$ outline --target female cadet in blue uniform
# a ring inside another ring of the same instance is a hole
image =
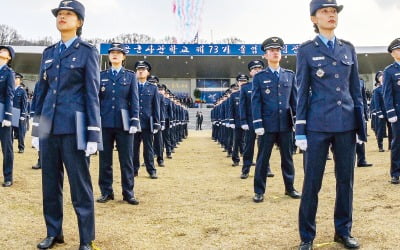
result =
[[[385,104],[388,121],[391,123],[392,127],[393,138],[391,144],[391,170],[390,168],[391,182],[393,184],[400,184],[400,179],[399,181],[400,173],[400,122],[397,120],[400,115],[400,38],[396,38],[389,46],[388,51],[394,59],[396,61],[387,67],[384,71],[383,76],[383,90],[384,104]]]
[[[317,36],[314,40],[303,43],[298,50],[297,59],[297,81],[299,86],[296,122],[296,144],[302,150],[306,150],[304,157],[304,167],[305,173],[302,196],[299,213],[299,227],[301,242],[299,249],[312,249],[313,241],[316,234],[316,225],[315,220],[318,203],[318,193],[321,187],[329,147],[332,143],[335,164],[336,186],[336,198],[334,218],[335,230],[334,242],[339,242],[348,248],[358,248],[359,244],[356,239],[351,236],[352,216],[353,184],[355,160],[356,129],[361,141],[366,141],[361,92],[356,54],[353,46],[347,42],[336,38],[334,33],[338,20],[338,14],[344,6],[338,6],[335,0],[312,0],[310,4],[310,14]]]
[[[15,56],[15,53],[12,47],[8,46],[0,46],[0,105],[1,107],[0,112],[2,112],[3,119],[0,128],[0,136],[1,146],[3,154],[3,173],[4,181],[2,185],[4,187],[10,187],[13,183],[13,158],[14,160],[11,132],[12,108],[12,102],[14,94],[14,73],[11,68],[11,64],[12,60]]]
[[[301,196],[295,189],[293,185],[295,173],[292,155],[293,145],[293,115],[295,115],[297,90],[295,84],[295,76],[294,72],[280,67],[281,54],[284,44],[283,39],[276,37],[270,37],[263,42],[261,48],[265,53],[264,57],[268,60],[268,67],[254,75],[253,82],[251,102],[253,119],[253,124],[256,134],[260,136],[259,151],[257,158],[254,180],[254,193],[253,202],[262,202],[264,199],[264,195],[266,187],[266,181],[270,158],[274,143],[278,143],[280,149],[282,174],[285,186],[285,195],[298,200]]]
[[[51,248],[54,244],[64,242],[62,226],[63,218],[63,194],[64,165],[66,169],[70,185],[72,202],[78,221],[80,240],[80,250],[93,249],[92,242],[95,238],[95,224],[93,191],[89,169],[89,156],[97,151],[97,144],[100,134],[99,85],[99,54],[95,47],[81,40],[80,36],[85,15],[85,8],[79,1],[61,1],[58,8],[51,10],[56,18],[56,24],[61,36],[61,41],[45,49],[42,58],[39,85],[37,91],[37,99],[35,111],[35,119],[39,119],[34,130],[32,143],[40,152],[42,172],[43,202],[43,209],[47,230],[47,237],[36,246],[40,249]],[[86,131],[76,131],[80,126]],[[83,119],[79,118],[82,113]],[[40,144],[38,139],[39,134]]]
[[[126,59],[126,52],[123,44],[113,43],[108,51],[111,68],[101,72],[100,77],[101,81],[99,94],[102,129],[103,149],[99,155],[99,184],[102,196],[96,201],[102,203],[115,199],[112,186],[113,180],[113,171],[112,167],[113,159],[113,150],[115,142],[118,151],[121,173],[121,179],[123,200],[133,205],[139,204],[134,195],[133,150],[133,134],[137,132],[139,120],[139,102],[137,82],[135,73],[124,68],[123,65]]]
[[[13,107],[20,110],[20,114],[18,127],[14,126],[13,127],[14,136],[18,141],[18,153],[23,153],[25,148],[25,144],[24,144],[26,129],[27,106],[27,94],[24,88],[24,84],[22,83],[23,75],[19,73],[15,73],[15,92],[13,100]]]

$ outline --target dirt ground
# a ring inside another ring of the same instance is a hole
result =
[[[158,168],[159,179],[153,180],[148,177],[144,168],[140,168],[139,177],[135,179],[135,193],[140,202],[140,206],[132,206],[122,201],[118,160],[115,153],[114,182],[115,200],[105,204],[95,203],[96,219],[96,246],[102,249],[295,249],[300,242],[297,223],[299,201],[285,196],[278,151],[274,150],[270,165],[276,176],[267,180],[267,191],[264,203],[256,204],[252,201],[254,168],[252,168],[250,178],[243,180],[239,179],[241,167],[231,167],[231,161],[216,143],[210,139],[210,131],[190,131],[189,138],[182,143],[171,160],[166,159],[166,168]],[[353,235],[359,239],[363,249],[399,249],[400,231],[400,186],[389,184],[390,152],[379,153],[372,132],[367,145],[367,160],[375,165],[370,168],[355,168]],[[30,146],[30,136],[26,136],[27,147],[24,154],[15,154],[14,185],[10,188],[0,188],[0,249],[36,249],[36,244],[47,234],[42,213],[41,170],[32,170],[31,166],[36,163],[37,154]],[[328,161],[322,189],[320,193],[317,220],[317,236],[314,243],[316,249],[341,249],[341,246],[333,242],[333,212],[335,192],[335,183],[333,171],[333,161]],[[54,249],[78,249],[79,241],[76,218],[71,204],[68,181],[65,177],[64,192],[64,228],[65,244],[57,245]],[[99,197],[100,193],[98,185],[98,157],[94,155],[91,159],[91,169],[95,198]],[[296,171],[295,187],[301,192],[303,175],[301,154],[296,154],[294,158]]]

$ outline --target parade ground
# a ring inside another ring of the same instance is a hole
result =
[[[284,195],[284,187],[280,167],[279,151],[273,150],[271,162],[271,169],[276,176],[267,180],[267,191],[264,202],[257,204],[252,201],[254,169],[252,166],[249,179],[244,180],[240,179],[241,167],[231,167],[232,162],[217,143],[212,141],[210,130],[197,131],[189,130],[189,137],[177,149],[172,159],[166,159],[166,168],[158,168],[159,179],[154,180],[149,178],[143,166],[140,170],[139,175],[135,180],[135,193],[140,203],[137,207],[122,201],[120,174],[117,153],[114,154],[114,186],[115,200],[103,204],[95,203],[96,223],[96,236],[95,245],[101,249],[278,249],[296,249],[300,242],[298,231],[298,212],[300,200],[295,200]],[[371,131],[366,149],[367,161],[374,164],[373,168],[355,168],[353,226],[352,234],[360,240],[362,249],[399,249],[400,207],[400,186],[389,184],[390,152],[379,153],[374,136]],[[37,153],[30,145],[31,138],[27,134],[25,154],[15,153],[14,166],[14,185],[9,188],[0,188],[0,249],[36,249],[36,244],[46,236],[42,207],[41,171],[30,169],[37,162]],[[334,229],[333,218],[335,191],[335,181],[333,161],[327,163],[322,189],[320,193],[317,217],[317,236],[314,242],[314,249],[341,249],[341,245],[333,242]],[[57,245],[53,249],[77,249],[79,245],[78,226],[71,202],[67,175],[65,172],[64,195],[64,234],[66,243]],[[91,156],[91,172],[95,199],[101,195],[98,185],[98,156]],[[294,157],[296,171],[295,188],[301,192],[303,178],[302,155],[297,153]],[[18,151],[14,142],[14,151]]]

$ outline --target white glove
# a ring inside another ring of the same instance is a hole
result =
[[[249,130],[249,126],[246,124],[244,125],[243,125],[240,127],[244,130]]]
[[[235,124],[231,124],[230,127],[233,129],[235,129]]]
[[[129,134],[136,134],[134,133],[138,132],[138,128],[135,126],[131,126],[129,130]]]
[[[163,126],[165,125],[161,126],[161,131],[164,131],[165,130],[165,126]]]
[[[23,117],[18,118],[22,121],[24,121],[26,119]]]
[[[153,134],[156,134],[158,131],[158,129],[153,129]]]
[[[296,140],[295,145],[299,147],[301,150],[306,151],[307,149],[307,139],[304,139],[300,140]]]
[[[385,117],[383,115],[379,115],[378,118],[383,119]]]
[[[397,116],[395,116],[390,118],[387,120],[391,123],[393,123],[397,122],[397,118],[398,120]]]
[[[264,128],[257,128],[259,129],[255,129],[255,133],[260,136],[264,135],[265,131]]]
[[[359,139],[358,135],[356,135],[356,143],[361,145],[361,144],[365,143]]]
[[[215,125],[219,127],[221,125],[219,123],[215,123],[217,124]]]
[[[2,123],[2,127],[10,127],[11,125],[11,121],[5,120],[3,120]]]
[[[32,139],[31,143],[34,148],[38,151],[39,151],[39,138],[37,137],[32,137]]]
[[[86,153],[86,157],[88,157],[93,154],[96,153],[97,149],[97,142],[88,142],[87,145],[85,152]]]

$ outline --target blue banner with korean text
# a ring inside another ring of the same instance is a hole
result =
[[[135,56],[257,56],[257,55],[261,56],[265,54],[261,49],[260,44],[126,44],[127,54]],[[287,44],[282,51],[282,55],[296,55],[300,44]],[[100,44],[100,53],[104,55],[108,54],[108,50],[112,44]]]

